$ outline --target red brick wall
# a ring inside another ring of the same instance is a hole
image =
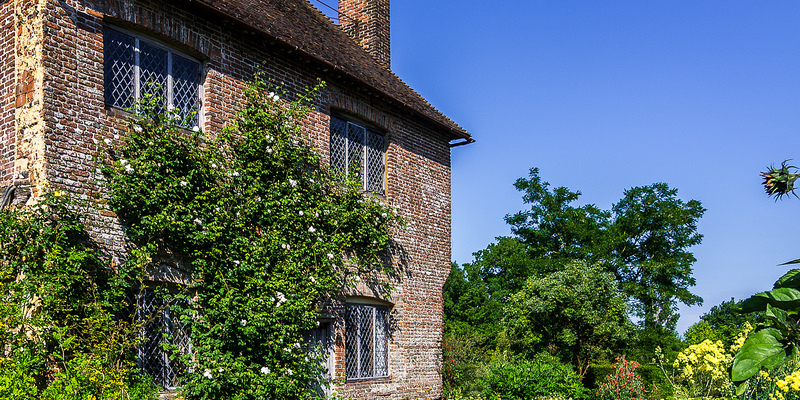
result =
[[[338,4],[339,12],[339,23],[343,30],[358,44],[385,66],[390,67],[391,63],[390,50],[390,0],[339,0]]]
[[[9,0],[0,0],[0,190],[9,184],[13,176],[13,168],[15,148],[14,115],[15,70],[14,65],[15,60],[14,41],[14,15],[13,8],[14,2]]]
[[[306,123],[309,138],[327,157],[329,146],[329,116],[331,108],[355,114],[386,129],[389,141],[387,153],[386,202],[397,208],[408,221],[408,229],[398,231],[396,237],[404,254],[394,259],[401,269],[392,300],[393,331],[390,346],[390,379],[346,384],[338,391],[345,397],[393,399],[441,397],[441,380],[438,371],[441,360],[440,344],[443,324],[441,290],[450,267],[450,152],[446,133],[390,103],[307,60],[302,60],[290,49],[284,48],[204,10],[184,2],[95,0],[52,0],[49,5],[44,50],[45,76],[46,160],[49,181],[52,185],[83,196],[102,196],[103,191],[97,167],[97,150],[105,138],[124,133],[119,110],[108,110],[103,103],[103,23],[116,24],[149,35],[204,61],[202,128],[211,135],[221,130],[241,100],[240,90],[259,64],[270,78],[292,92],[300,91],[322,77],[329,84]],[[98,202],[100,210],[89,218],[93,237],[105,244],[110,258],[125,258],[124,235],[113,215]],[[344,378],[343,351],[341,345],[337,350],[337,377]],[[368,290],[355,294],[372,296]]]

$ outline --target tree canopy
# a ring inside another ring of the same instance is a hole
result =
[[[537,324],[526,325],[533,331],[524,334],[518,325],[512,329],[500,326],[503,318],[514,304],[531,304],[552,295],[530,285],[547,283],[563,287],[569,273],[575,274],[576,265],[593,265],[582,273],[592,274],[596,291],[604,277],[611,276],[615,282],[615,290],[622,295],[629,307],[625,308],[630,319],[638,322],[635,345],[648,352],[660,344],[677,340],[675,329],[678,303],[690,305],[700,304],[702,299],[690,291],[695,282],[691,270],[696,257],[688,250],[702,241],[702,235],[697,232],[697,223],[705,210],[697,200],[684,201],[678,198],[676,190],[663,183],[634,187],[625,191],[622,198],[607,211],[592,204],[579,204],[581,192],[564,187],[553,187],[540,177],[538,168],[531,168],[528,178],[519,178],[514,185],[520,191],[527,208],[505,217],[513,235],[499,239],[476,253],[474,261],[459,268],[458,282],[450,279],[446,285],[446,318],[449,329],[460,323],[473,327],[486,326],[494,339],[503,328],[524,342],[541,340],[570,351],[559,351],[564,360],[576,360],[576,354],[586,350],[564,345],[566,337],[548,333],[548,326],[558,326],[559,313],[543,313],[537,316]],[[608,308],[592,312],[608,312],[620,310],[615,303],[597,302],[596,306]]]

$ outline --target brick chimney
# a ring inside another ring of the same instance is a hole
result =
[[[357,43],[381,63],[390,69],[390,9],[389,0],[339,0],[338,3],[340,27]]]

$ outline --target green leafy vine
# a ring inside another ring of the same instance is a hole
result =
[[[316,326],[319,311],[337,297],[349,278],[368,271],[391,275],[392,268],[387,256],[392,244],[391,231],[402,220],[380,199],[363,194],[355,182],[342,180],[321,163],[321,156],[302,135],[304,121],[323,83],[289,102],[260,76],[245,89],[246,104],[224,131],[215,136],[181,128],[176,113],[162,113],[153,97],[144,99],[126,137],[108,145],[108,161],[102,170],[108,178],[109,204],[125,224],[131,241],[137,246],[125,265],[187,265],[190,276],[184,290],[174,296],[172,311],[178,312],[191,333],[193,354],[183,357],[190,373],[185,376],[181,395],[189,399],[314,398],[313,382],[319,378],[319,365],[305,345],[304,333]]]

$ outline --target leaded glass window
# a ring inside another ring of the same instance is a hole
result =
[[[105,83],[105,102],[109,105],[122,108],[131,108],[136,101],[148,93],[157,96],[165,109],[175,110],[184,122],[180,125],[188,128],[198,125],[197,113],[200,108],[200,62],[180,54],[156,42],[114,29],[106,27],[104,31]]]
[[[363,191],[384,195],[385,158],[385,136],[380,132],[365,125],[335,116],[331,116],[331,139],[330,148],[331,168],[340,176],[343,182],[349,177],[354,179],[361,184]]]
[[[188,329],[181,321],[176,313],[172,311],[163,291],[147,288],[136,295],[136,321],[141,325],[140,332],[142,340],[137,350],[137,362],[139,369],[153,377],[155,383],[166,389],[175,389],[179,384],[179,378],[187,372],[186,366],[181,359],[173,356],[178,355],[184,356],[191,354],[191,343]]]
[[[348,380],[388,377],[389,311],[386,307],[358,304],[347,304],[345,311],[345,342],[346,374]]]

